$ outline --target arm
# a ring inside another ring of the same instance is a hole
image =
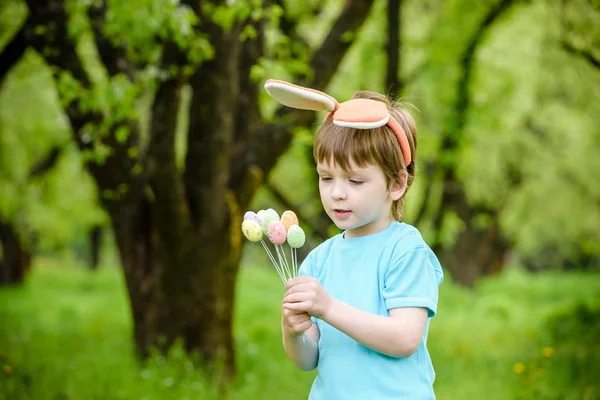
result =
[[[428,313],[425,308],[397,308],[390,310],[390,316],[381,316],[357,309],[331,297],[329,306],[323,315],[322,319],[334,327],[348,335],[368,348],[392,357],[407,357],[413,354],[419,346],[426,324]]]
[[[284,309],[282,315],[282,327],[283,345],[287,354],[297,367],[302,370],[307,371],[313,370],[317,366],[318,352],[319,331],[317,325],[310,320],[310,315],[304,312],[299,313]],[[305,326],[309,326],[308,330]]]
[[[421,307],[401,307],[390,309],[390,317],[373,314],[350,306],[328,295],[316,279],[309,277],[292,278],[288,283],[288,290],[284,299],[284,308],[291,312],[307,312],[312,315],[323,320],[369,348],[384,354],[395,357],[406,357],[414,353],[420,343],[428,316],[428,309]]]

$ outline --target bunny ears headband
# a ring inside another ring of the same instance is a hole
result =
[[[299,86],[280,80],[268,79],[264,86],[269,95],[282,104],[293,108],[320,111],[328,111],[326,118],[332,118],[335,125],[359,129],[372,129],[386,125],[390,127],[397,138],[400,145],[406,167],[411,163],[411,151],[408,139],[406,134],[398,122],[390,113],[386,105],[382,102],[369,99],[352,99],[339,104],[334,98],[320,91]]]

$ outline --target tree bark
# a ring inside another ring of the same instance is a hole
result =
[[[562,44],[562,48],[567,52],[584,61],[590,66],[597,70],[600,70],[600,55],[594,55],[592,51],[577,47],[570,43],[565,40]]]
[[[97,270],[99,266],[100,258],[100,254],[102,246],[102,236],[103,230],[102,226],[98,225],[94,225],[89,232],[89,258],[88,265],[91,270]]]
[[[387,57],[386,78],[386,90],[395,97],[398,96],[402,88],[399,75],[399,70],[401,50],[401,42],[400,38],[401,30],[402,0],[388,0],[387,26],[388,36],[388,40],[386,46]]]
[[[10,70],[14,67],[23,56],[27,48],[26,33],[26,27],[29,21],[26,21],[13,36],[0,53],[0,87],[1,87],[5,77]]]
[[[0,220],[0,286],[12,285],[22,283],[31,264],[31,255],[27,250],[20,236],[14,227],[10,222]]]

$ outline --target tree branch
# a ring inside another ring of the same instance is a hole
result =
[[[26,31],[29,20],[26,20],[23,24],[0,53],[0,87],[6,75],[23,56],[27,48]]]
[[[596,69],[600,70],[600,59],[596,56],[590,51],[576,47],[566,41],[562,41],[562,48],[569,53],[578,57],[586,62],[591,66]]]
[[[67,31],[68,21],[68,17],[65,6],[64,0],[26,0],[29,8],[29,24],[26,24],[26,37],[27,43],[31,44],[46,60],[50,64],[57,67],[61,70],[70,72],[73,76],[84,87],[89,88],[89,79],[77,54],[74,44]]]
[[[425,176],[427,181],[423,196],[423,201],[421,202],[419,210],[412,224],[415,226],[419,227],[423,220],[426,213],[427,208],[431,194],[432,189],[434,185],[435,179],[435,164],[432,162],[425,162]]]
[[[186,198],[184,185],[177,167],[176,158],[175,141],[179,111],[181,104],[181,92],[188,79],[184,74],[178,74],[160,82],[152,105],[150,135],[146,156],[146,163],[149,182],[156,200],[152,204],[155,210],[158,231],[162,236],[160,242],[167,252],[177,248],[184,240],[192,234],[191,230],[189,205]],[[167,72],[172,66],[184,66],[187,62],[187,54],[180,49],[174,41],[165,42],[161,63],[161,68]],[[176,259],[183,254],[172,255],[171,260]]]
[[[55,166],[62,152],[62,147],[58,146],[54,146],[49,152],[44,159],[37,162],[31,169],[28,175],[29,179],[33,178],[38,177],[44,174]]]
[[[461,72],[457,84],[457,93],[450,117],[443,135],[440,152],[448,154],[456,153],[460,143],[470,104],[469,86],[471,82],[476,53],[494,22],[498,20],[517,1],[513,0],[501,0],[493,6],[470,38],[460,58]],[[458,202],[467,202],[463,187],[456,174],[456,162],[441,164],[443,186],[441,203],[434,217],[434,232],[440,232],[444,216],[448,208]],[[470,207],[457,207],[458,216],[465,222],[469,222],[471,217],[469,211]],[[435,247],[439,246],[439,241],[435,240]]]
[[[189,219],[189,213],[184,189],[176,163],[175,146],[175,135],[177,128],[177,118],[180,100],[182,81],[170,79],[161,83],[154,99],[151,118],[151,130],[146,157],[148,180],[155,197],[154,206],[160,208],[155,214],[158,220],[157,224],[159,232],[168,232],[170,237],[164,237],[161,241],[167,248],[172,249],[177,248],[177,242],[184,239],[185,235],[190,233],[184,229]]]
[[[333,25],[329,33],[321,45],[314,53],[311,59],[310,65],[314,72],[314,78],[310,83],[312,88],[319,90],[324,90],[329,83],[347,51],[357,37],[357,32],[368,16],[374,0],[347,0],[343,10]]]
[[[26,34],[27,40],[53,68],[55,77],[64,72],[70,73],[78,82],[84,90],[90,90],[91,83],[75,48],[75,44],[71,36],[67,31],[69,20],[64,0],[26,0],[29,7],[30,22]],[[129,154],[130,148],[139,148],[139,126],[133,121],[127,120],[110,127],[107,133],[102,135],[101,142],[110,148],[110,152],[102,163],[88,161],[87,167],[96,180],[101,191],[101,199],[110,211],[122,205],[125,200],[142,193],[142,174],[132,172],[138,160]],[[65,108],[71,124],[74,139],[82,149],[93,148],[93,141],[87,138],[90,134],[83,131],[87,123],[99,126],[104,116],[95,111],[82,112],[80,102],[77,98]],[[116,136],[120,129],[127,129],[129,133],[125,139]]]
[[[103,33],[107,8],[107,4],[106,0],[98,0],[91,3],[88,9],[88,15],[90,22],[99,56],[109,75],[114,76],[122,72],[132,79],[134,74],[132,66],[126,56],[126,50],[124,46],[115,46]]]
[[[388,38],[386,46],[387,57],[386,76],[385,80],[386,84],[386,91],[395,97],[401,92],[401,84],[398,71],[399,69],[401,49],[400,30],[402,7],[402,0],[388,0],[387,26]]]
[[[279,156],[286,150],[291,141],[291,133],[294,127],[309,126],[315,122],[315,113],[302,110],[296,110],[286,107],[281,107],[275,112],[279,120],[275,123],[263,124],[260,128],[250,134],[250,139],[243,143],[237,144],[231,158],[231,187],[238,187],[248,180],[250,176],[256,168],[261,171],[264,177],[270,172]],[[364,23],[374,0],[348,0],[343,10],[320,47],[312,55],[310,65],[314,71],[314,80],[307,83],[313,88],[323,90],[329,83],[355,37],[355,31]],[[354,34],[349,40],[345,35],[346,33]]]
[[[229,165],[235,125],[231,117],[235,112],[239,86],[238,65],[240,54],[239,25],[234,26],[231,30],[225,31],[220,27],[210,22],[205,22],[202,30],[207,33],[215,52],[213,59],[204,62],[190,80],[193,90],[188,137],[188,149],[185,162],[184,182],[192,219],[198,226],[200,219],[209,220],[209,224],[202,222],[202,226],[222,227],[224,223],[223,219],[228,215],[226,202],[229,178]]]
[[[240,143],[248,138],[250,133],[258,128],[262,123],[259,105],[257,100],[259,97],[259,88],[258,84],[251,76],[251,69],[257,64],[259,60],[264,54],[265,26],[266,22],[265,17],[256,21],[251,19],[245,23],[250,26],[256,31],[256,38],[248,38],[242,43],[238,68],[239,80],[239,93],[237,101],[235,136],[235,143]]]

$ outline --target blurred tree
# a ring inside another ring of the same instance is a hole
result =
[[[25,245],[21,234],[17,231],[12,223],[0,220],[0,286],[19,283],[23,281],[26,273],[30,266],[31,260],[31,255]]]
[[[19,222],[0,215],[0,286],[4,285],[21,283],[24,279],[27,271],[31,267],[32,251],[30,241],[26,239],[26,236],[31,235]],[[28,179],[31,180],[39,178],[49,171],[57,162],[60,154],[60,147],[53,147],[44,159],[37,162],[31,169],[28,174]]]
[[[438,159],[437,168],[442,180],[442,194],[439,205],[433,219],[433,229],[438,235],[442,230],[442,224],[449,210],[456,213],[462,222],[463,228],[456,239],[452,248],[443,250],[440,238],[434,240],[434,250],[441,255],[443,264],[451,273],[455,281],[466,286],[472,286],[480,276],[499,271],[504,265],[504,258],[509,246],[499,226],[499,209],[472,204],[468,199],[463,185],[458,175],[458,151],[463,140],[465,124],[471,101],[469,88],[472,83],[472,77],[477,51],[487,36],[487,32],[494,22],[504,15],[516,1],[510,0],[502,0],[491,6],[478,26],[472,33],[460,57],[460,68],[456,86],[455,100],[442,134],[440,153],[444,155]],[[481,225],[477,224],[477,219],[487,219],[488,223]]]
[[[329,81],[368,13],[373,1],[347,0],[322,42],[300,60],[291,58],[288,50],[298,45],[277,30],[278,16],[287,12],[286,7],[259,1],[167,2],[144,0],[129,2],[66,2],[59,0],[28,0],[29,15],[16,43],[0,56],[15,63],[25,44],[34,48],[51,65],[63,106],[71,124],[73,138],[84,155],[87,167],[97,184],[102,203],[111,220],[123,266],[133,314],[135,340],[140,354],[146,356],[151,346],[167,347],[181,337],[187,349],[198,350],[207,359],[225,361],[224,377],[234,373],[232,318],[235,282],[242,246],[240,227],[242,215],[264,175],[268,173],[291,140],[290,127],[311,123],[314,115],[280,109],[277,113],[280,123],[267,123],[259,104],[259,82],[265,71],[277,71],[277,63],[270,65],[268,59],[282,60],[294,79],[322,90]],[[183,165],[179,167],[176,138],[179,110],[185,115],[187,148]],[[147,121],[136,117],[136,105],[145,100],[149,111]],[[191,91],[190,109],[180,110],[185,90]]]

